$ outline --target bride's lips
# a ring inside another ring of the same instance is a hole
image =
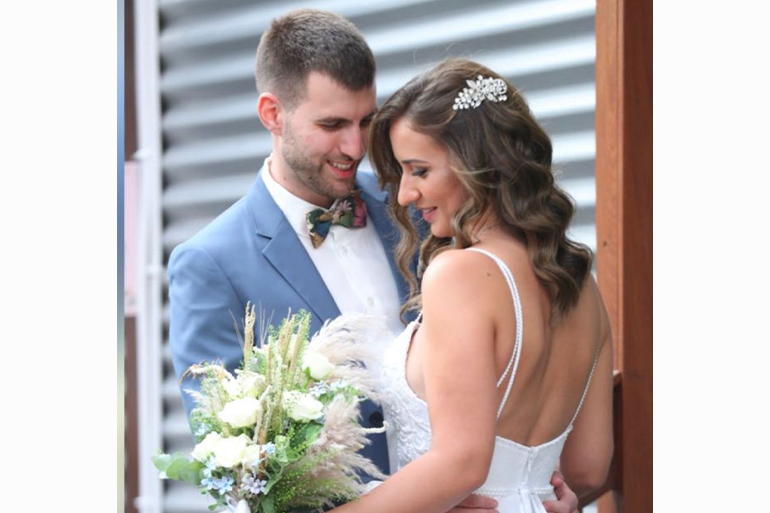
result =
[[[336,177],[342,179],[348,179],[355,176],[358,162],[354,161],[341,162],[335,161],[331,161],[327,160],[326,162]]]
[[[425,221],[429,223],[434,219],[437,209],[437,207],[432,207],[428,208],[421,208],[422,214]]]

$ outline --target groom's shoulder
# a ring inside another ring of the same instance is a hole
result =
[[[379,186],[377,177],[371,169],[367,168],[359,168],[356,177],[356,181],[360,189],[370,195],[384,201],[387,195]]]
[[[176,246],[171,253],[169,260],[170,267],[177,262],[180,255],[184,253],[206,253],[214,260],[227,259],[228,255],[237,254],[247,242],[253,232],[246,203],[246,198],[242,197],[232,205],[184,241]]]

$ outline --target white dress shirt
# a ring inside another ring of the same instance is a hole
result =
[[[394,337],[405,328],[399,317],[400,305],[397,287],[383,246],[369,215],[365,227],[352,229],[336,225],[332,226],[324,242],[317,248],[313,247],[307,226],[306,214],[317,206],[295,196],[274,180],[269,171],[267,160],[261,171],[267,189],[302,243],[341,313],[362,313],[382,317]]]

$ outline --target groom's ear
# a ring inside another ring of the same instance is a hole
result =
[[[281,135],[284,118],[284,110],[282,104],[274,94],[266,92],[261,94],[258,99],[257,110],[260,120],[267,130],[276,135]]]

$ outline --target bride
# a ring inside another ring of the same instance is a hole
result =
[[[469,60],[450,59],[404,85],[382,106],[370,129],[371,158],[382,186],[390,188],[391,212],[400,227],[399,266],[411,284],[411,299],[404,308],[421,308],[421,315],[390,345],[383,370],[385,411],[397,439],[398,472],[368,494],[336,509],[341,512],[446,512],[471,493],[494,497],[501,513],[544,512],[543,501],[555,500],[549,480],[558,467],[569,486],[579,494],[602,484],[606,477],[612,453],[612,346],[608,318],[591,271],[591,250],[567,238],[566,231],[574,210],[570,199],[554,182],[551,166],[552,148],[549,138],[533,117],[519,91],[495,72]],[[432,232],[420,247],[420,263],[426,263],[419,288],[416,277],[409,273],[409,261],[417,246],[416,228],[410,223],[410,208],[417,208]]]

